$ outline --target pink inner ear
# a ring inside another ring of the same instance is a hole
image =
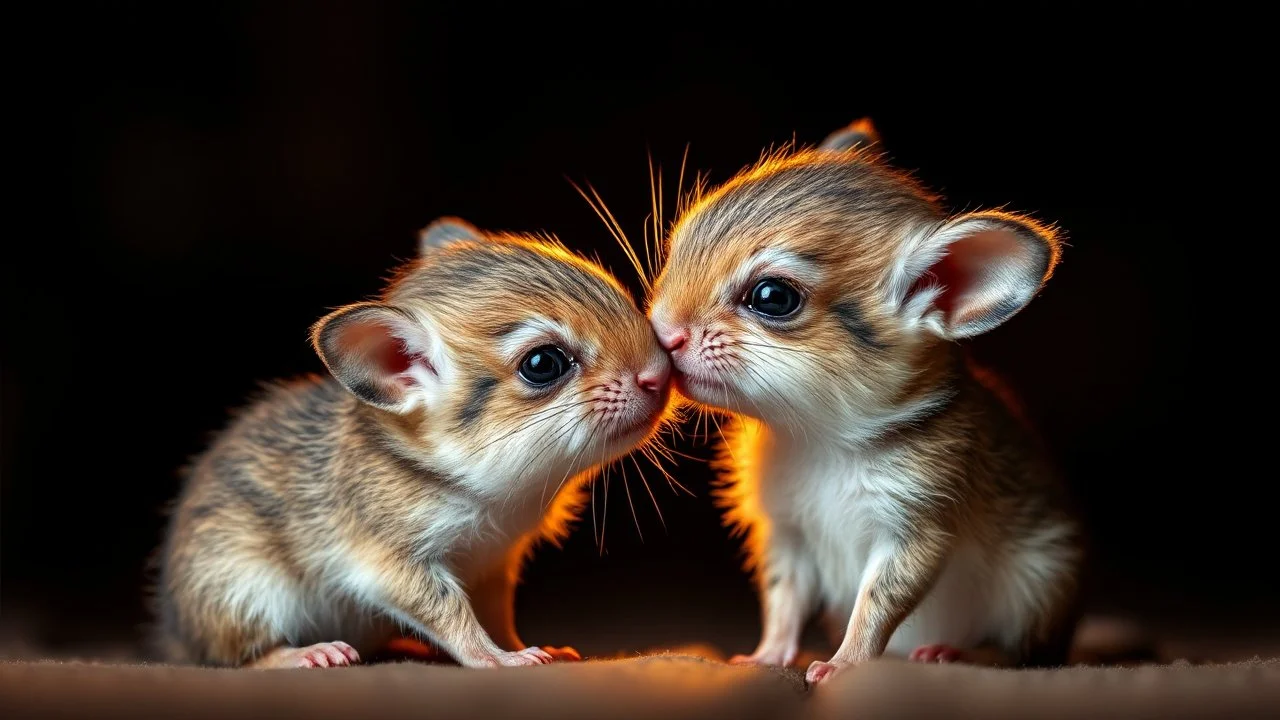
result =
[[[943,292],[935,301],[935,306],[942,311],[950,324],[961,324],[972,320],[990,310],[989,305],[1001,296],[1000,289],[994,286],[1000,282],[1000,275],[1011,270],[1010,265],[1019,265],[1029,260],[1026,249],[1014,233],[997,229],[978,233],[952,242],[947,249],[947,254],[913,285],[912,293],[932,285],[942,286]]]
[[[384,382],[391,382],[405,388],[413,384],[413,379],[407,372],[416,360],[431,368],[424,358],[419,358],[408,350],[402,341],[391,333],[390,329],[379,323],[369,322],[354,323],[347,331],[343,339],[348,351],[359,357],[363,357],[376,371],[376,375]]]
[[[909,296],[913,296],[927,288],[937,286],[944,290],[933,303],[948,317],[951,315],[957,294],[963,291],[962,285],[964,281],[963,275],[959,270],[955,259],[953,255],[948,254],[933,266],[912,285]]]
[[[391,342],[383,342],[374,349],[371,358],[383,372],[392,375],[398,375],[408,370],[412,362],[412,358],[395,338],[390,338]]]

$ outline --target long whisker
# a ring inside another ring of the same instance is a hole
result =
[[[732,446],[727,439],[720,424],[713,415],[709,415],[716,426],[719,435],[724,446],[730,454],[732,460],[737,464],[737,460],[732,451]],[[726,396],[724,401],[726,405],[728,403],[727,393],[722,390],[722,394]]]
[[[687,414],[682,412],[677,412],[670,422],[666,424],[664,429],[671,434],[673,439],[684,440],[684,434],[680,427],[683,421],[687,418]]]
[[[795,440],[795,427],[800,426],[801,430],[807,434],[802,423],[786,398],[758,371],[753,368],[750,363],[744,363],[742,367],[772,396],[777,400],[777,407],[789,416],[789,422],[785,423],[791,436]]]
[[[634,248],[626,236],[624,231],[595,188],[589,185],[588,186],[597,203],[607,216],[615,231],[617,236],[622,239],[624,249],[628,254],[640,277],[639,278],[647,293],[652,293],[652,287],[649,278],[641,264]]]
[[[627,497],[634,523],[638,534],[642,543],[644,542],[643,534],[639,525],[638,518],[632,498],[629,491],[629,483],[627,477],[625,463],[619,463],[620,471],[622,475],[624,486],[624,490]]]
[[[822,369],[836,377],[842,377],[851,376],[848,372],[832,364],[830,360],[820,354],[802,349],[756,342],[735,340],[733,344],[751,347],[758,347],[784,351],[808,357]]]
[[[649,459],[667,481],[667,485],[674,493],[678,487],[690,497],[698,497],[683,484],[663,466],[661,461],[654,455],[659,455],[671,462],[676,462],[675,457],[671,456],[677,452],[668,447],[654,446],[640,447],[640,452]],[[689,455],[679,454],[691,460],[701,460],[700,458]]]
[[[541,409],[531,415],[536,416],[555,411],[553,414],[534,417],[530,421],[530,415],[523,416],[518,420],[529,420],[521,426],[483,445],[475,451],[477,453],[498,442],[508,439],[518,433],[523,431],[544,420],[550,419],[573,408],[594,401],[589,399]]]
[[[664,530],[666,530],[665,521],[657,501],[650,487],[639,463],[633,454],[629,456],[632,462],[635,466],[642,482],[651,499]]]
[[[667,226],[664,209],[664,193],[662,169],[659,165],[657,183],[657,220],[655,224],[655,253],[654,264],[651,268],[651,281],[655,276],[662,260],[661,249],[662,242]]]
[[[648,153],[648,161],[649,183],[651,195],[651,213],[654,244],[660,244],[662,237],[663,218],[662,213],[661,180],[661,172],[659,168],[656,188],[655,184],[655,174],[652,154]],[[650,245],[648,241],[648,233],[646,232],[645,252],[651,278],[655,270],[656,260],[650,249]]]
[[[651,292],[651,287],[643,266],[636,252],[626,237],[624,232],[596,190],[589,184],[590,196],[570,178],[571,185],[589,205],[617,243],[637,273],[646,293]]]
[[[580,418],[566,423],[557,429],[552,437],[542,443],[542,447],[530,458],[524,463],[528,467],[536,467],[537,461],[557,447],[560,440],[580,424],[584,420]]]
[[[677,205],[676,210],[677,217],[685,212],[687,208],[684,202],[683,185],[690,146],[690,143],[686,143],[682,158],[677,181],[676,194]]]
[[[539,505],[545,510],[550,504],[546,501],[546,494],[547,486],[549,485],[550,475],[548,474],[544,480],[544,485],[540,497]],[[525,464],[525,468],[532,468],[536,467],[532,461]],[[568,466],[572,468],[572,463]],[[569,421],[572,422],[572,417]]]
[[[693,497],[692,492],[676,480],[663,464],[663,459],[675,464],[674,451],[663,443],[659,435],[655,435],[650,441],[642,445],[638,449],[664,477],[672,491],[676,493],[676,486]]]
[[[552,493],[551,498],[544,507],[544,512],[554,500],[565,483],[573,473],[573,469],[577,464],[582,455],[590,446],[600,426],[596,425],[592,429],[581,449],[575,455],[569,464],[564,475]],[[545,483],[544,485],[544,494],[545,492]]]
[[[672,492],[676,493],[676,487],[673,482],[673,478],[667,470],[662,466],[661,462],[660,451],[656,451],[651,447],[642,446],[636,449],[642,455],[654,466],[656,467],[666,480]]]
[[[539,501],[539,505],[543,506],[544,513],[552,502],[556,501],[556,496],[564,482],[572,474],[573,468],[577,463],[582,455],[582,451],[586,450],[588,446],[584,445],[573,456],[564,470],[564,476],[552,492],[552,498],[547,501],[547,487],[550,482],[550,474],[543,482],[543,493]],[[581,423],[582,419],[573,421],[572,426]]]
[[[734,340],[733,344],[781,350],[820,358],[824,357],[821,354],[801,348],[790,347],[765,343],[739,340]]]
[[[595,503],[595,488],[596,484],[593,480],[590,484],[590,504],[592,524],[593,539],[599,548],[600,545],[600,541],[597,535],[597,529]]]
[[[827,360],[818,355],[806,353],[797,350],[796,354],[804,355],[820,370],[831,376],[833,386],[841,383],[863,385],[857,374],[851,373],[844,369],[836,367]],[[828,402],[840,403],[839,397],[830,390],[828,386],[822,385],[822,389],[815,391]],[[762,358],[759,352],[745,346],[741,351],[752,357]],[[785,357],[770,358],[774,363],[781,363],[785,366],[791,366],[791,362]],[[778,349],[789,349],[778,346],[771,346],[760,344],[748,343],[748,345],[756,345]],[[809,367],[803,370],[810,371]],[[800,367],[795,369],[800,372]]]
[[[747,341],[734,340],[735,344],[751,347],[756,347],[783,351],[798,355],[802,355],[811,358],[824,369],[838,375],[839,368],[831,363],[830,359],[821,354],[800,348]]]
[[[674,459],[677,457],[695,461],[700,461],[704,459],[681,452],[669,447],[663,447],[663,455],[668,458],[671,462],[678,462]]]
[[[610,469],[609,465],[605,463],[606,449],[602,443],[600,451],[600,463],[602,468],[603,494],[600,534],[598,549],[601,556],[604,554],[605,542],[605,532],[607,527],[607,523],[609,475]]]
[[[799,412],[792,403],[786,402],[781,392],[758,373],[752,373],[759,383],[779,398],[778,407],[789,416],[788,426],[795,437],[794,428],[798,426],[806,442],[808,439],[808,424],[801,419]],[[824,385],[812,390],[817,399],[832,407],[839,407],[843,402],[842,398],[828,387]],[[831,374],[833,378],[845,382],[859,382],[855,376],[845,372],[838,372],[826,364],[818,362],[819,368]],[[784,357],[775,357],[770,360],[796,372],[801,372],[801,368],[794,366]],[[760,353],[750,348],[745,347],[740,350],[748,357],[764,359]],[[751,370],[749,363],[744,366]]]
[[[775,399],[780,406],[787,407],[787,400],[765,379],[763,375],[748,362],[743,362],[740,368],[745,371],[771,396]]]

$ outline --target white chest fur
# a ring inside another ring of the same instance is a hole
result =
[[[771,520],[777,533],[794,533],[809,561],[815,565],[819,594],[828,606],[851,609],[869,565],[876,553],[884,551],[894,536],[894,529],[902,520],[902,504],[896,497],[903,492],[902,481],[891,477],[883,457],[839,452],[813,446],[800,446],[780,442],[767,444],[761,456],[759,487],[761,509]]]
[[[839,446],[795,443],[748,425],[738,437],[735,451],[738,473],[732,494],[739,519],[768,527],[764,551],[769,562],[807,568],[815,599],[839,628],[848,621],[860,592],[875,566],[897,551],[896,541],[911,520],[909,509],[925,490],[897,463],[894,448],[859,453]],[[988,547],[958,535],[926,596],[893,635],[887,652],[901,654],[923,644],[941,643],[965,648],[991,639],[1011,647],[1017,644],[1043,609],[1040,589],[1065,568],[1063,553],[1071,548],[1058,542],[1065,529],[1048,525],[1027,538],[1010,536],[998,547]]]

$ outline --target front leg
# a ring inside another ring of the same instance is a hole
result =
[[[482,626],[463,587],[446,566],[436,563],[417,566],[396,563],[384,576],[383,594],[391,614],[414,627],[465,667],[484,667],[544,664],[553,661],[552,656],[538,648],[504,649],[496,644]]]
[[[797,656],[804,624],[814,609],[817,589],[816,567],[806,552],[799,532],[775,529],[767,541],[760,575],[762,609],[763,633],[755,651],[750,655],[732,657],[730,663],[788,666]]]
[[[949,545],[949,535],[936,527],[915,527],[907,534],[884,544],[874,552],[866,574],[863,579],[845,635],[835,655],[827,662],[816,661],[807,669],[806,680],[812,685],[829,679],[841,668],[876,658],[882,654],[894,632],[925,596],[943,567]]]

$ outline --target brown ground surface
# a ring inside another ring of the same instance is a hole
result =
[[[1154,717],[1274,717],[1280,705],[1280,661],[1259,661],[1220,665],[1151,665],[1132,668],[1076,667],[1053,671],[1010,671],[878,661],[858,668],[813,691],[807,691],[798,672],[738,668],[687,655],[667,654],[628,659],[485,671],[411,663],[396,663],[320,671],[239,671],[159,666],[44,662],[0,664],[0,705],[6,718],[51,717],[139,718],[148,717],[217,718],[329,717],[430,718],[722,718],[967,717]]]
[[[724,665],[719,651],[704,645],[543,667],[473,671],[446,665],[396,661],[342,669],[290,671],[235,671],[143,664],[105,649],[99,658],[65,656],[41,660],[34,649],[10,645],[0,666],[0,713],[3,717],[184,718],[328,717],[531,718],[717,718],[972,717],[1046,718],[1067,717],[1274,717],[1280,714],[1280,659],[1280,648],[1269,638],[1240,639],[1172,633],[1170,639],[1158,640],[1132,623],[1095,618],[1082,625],[1072,666],[1057,670],[1021,671],[915,664],[885,660],[862,666],[817,689],[806,689],[801,670],[753,669]]]

